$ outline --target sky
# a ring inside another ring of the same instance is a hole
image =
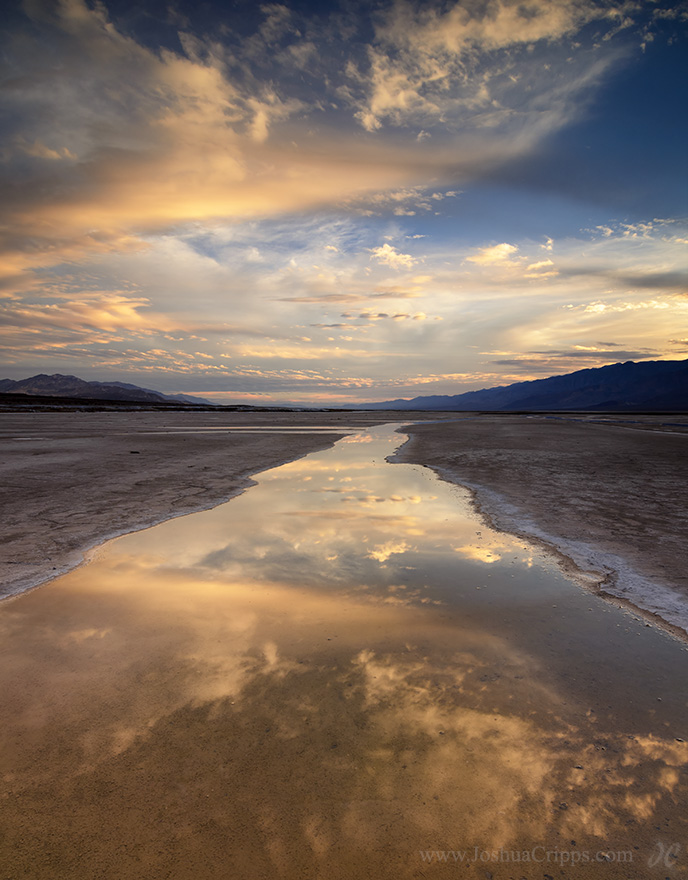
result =
[[[487,0],[292,2],[153,0],[26,0],[7,3],[1,39],[0,378],[20,379],[39,373],[65,373],[96,381],[126,381],[168,393],[187,393],[222,403],[336,405],[473,390],[629,360],[688,358],[688,171],[688,3],[656,0]]]

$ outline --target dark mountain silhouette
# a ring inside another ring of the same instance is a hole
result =
[[[0,379],[0,392],[48,397],[62,397],[91,400],[126,401],[144,403],[158,403],[167,402],[208,405],[210,401],[185,395],[168,395],[134,385],[115,381],[106,383],[93,381],[89,382],[74,376],[58,374],[49,375],[41,374],[22,380]]]
[[[356,409],[390,410],[509,411],[519,410],[536,411],[564,410],[605,411],[677,411],[688,410],[688,360],[678,361],[665,361],[625,362],[598,368],[586,369],[559,376],[474,391],[452,396],[429,396],[395,400],[357,406]]]

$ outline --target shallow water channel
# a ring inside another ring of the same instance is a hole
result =
[[[535,547],[486,527],[474,511],[467,491],[440,481],[426,468],[384,461],[405,438],[389,425],[351,433],[331,448],[259,475],[255,486],[227,504],[111,541],[85,567],[0,607],[2,732],[0,822],[3,877],[70,878],[395,878],[436,876],[514,878],[573,877],[678,877],[686,874],[687,657],[686,646],[575,586]]]

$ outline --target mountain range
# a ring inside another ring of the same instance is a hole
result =
[[[379,410],[496,411],[549,411],[553,410],[570,411],[629,411],[633,410],[660,411],[688,410],[688,360],[676,361],[623,362],[598,368],[583,369],[569,374],[473,391],[451,396],[427,396],[360,405],[356,409]]]
[[[203,405],[212,405],[208,400],[185,395],[166,395],[160,392],[117,381],[107,382],[86,381],[72,375],[52,374],[54,375],[39,374],[23,380],[0,379],[0,392],[49,397],[63,397],[80,399],[135,402],[144,403],[175,403]]]
[[[677,361],[651,361],[619,363],[598,368],[585,369],[563,375],[472,391],[456,395],[424,396],[348,406],[355,410],[518,411],[688,411],[688,360]],[[91,400],[129,402],[143,404],[176,404],[215,407],[209,400],[181,394],[170,395],[119,381],[106,382],[86,381],[74,376],[58,374],[41,374],[22,380],[0,379],[0,393]]]

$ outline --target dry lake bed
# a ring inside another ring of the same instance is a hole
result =
[[[4,595],[1,605],[0,878],[122,878],[496,878],[679,878],[687,875],[688,651],[680,637],[685,603],[687,420],[654,417],[641,420],[433,414],[409,418],[408,414],[350,413],[266,414],[37,413],[2,416]],[[82,565],[26,593],[21,590],[74,567],[82,553],[118,532]]]

